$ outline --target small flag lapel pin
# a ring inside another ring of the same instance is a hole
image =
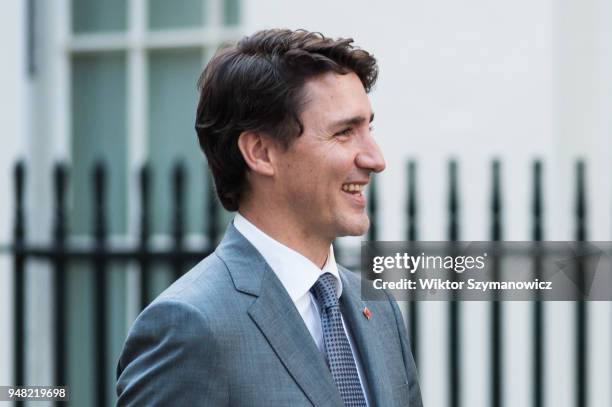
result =
[[[372,314],[370,310],[366,307],[364,307],[363,311],[363,315],[364,315],[366,319],[370,320],[372,316]]]

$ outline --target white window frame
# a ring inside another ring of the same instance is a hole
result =
[[[54,68],[53,93],[56,99],[52,105],[55,106],[53,135],[55,150],[53,155],[57,161],[72,162],[71,149],[72,139],[71,116],[71,57],[75,54],[87,52],[126,51],[127,61],[127,158],[128,179],[126,195],[128,202],[128,213],[127,236],[136,236],[138,229],[139,213],[136,178],[133,176],[146,161],[149,154],[148,137],[148,76],[147,55],[151,50],[168,49],[200,48],[203,56],[202,67],[206,63],[212,52],[224,43],[234,41],[242,36],[241,24],[232,27],[223,25],[223,0],[203,0],[203,26],[199,28],[184,28],[157,30],[148,30],[148,0],[127,0],[127,30],[121,33],[113,32],[87,33],[72,33],[71,0],[60,0],[56,15],[56,35],[53,46],[58,50]],[[198,240],[196,236],[187,236],[187,241]],[[121,237],[110,237],[116,239]]]
[[[148,30],[148,0],[127,0],[127,26],[124,32],[73,33],[72,27],[71,0],[61,0],[46,5],[52,12],[49,17],[53,35],[49,38],[41,38],[43,45],[52,47],[52,56],[45,64],[45,68],[50,70],[48,82],[42,85],[48,88],[52,99],[47,105],[51,110],[52,126],[46,136],[52,139],[49,162],[73,162],[72,152],[71,69],[71,57],[76,54],[121,51],[126,53],[127,157],[127,178],[125,195],[127,200],[127,222],[125,235],[108,235],[111,245],[133,244],[138,234],[140,215],[139,187],[137,173],[149,156],[148,118],[148,53],[154,50],[191,48],[202,50],[202,68],[214,52],[222,43],[235,41],[242,36],[242,25],[228,26],[223,25],[223,0],[203,0],[202,27],[155,30]],[[128,269],[128,292],[133,293],[128,303],[128,315],[127,322],[129,326],[139,310],[138,298],[139,276],[137,264],[129,264]],[[171,245],[171,237],[166,234],[152,235],[153,247],[162,247]],[[202,245],[204,240],[201,234],[187,234],[184,241],[187,247]],[[78,243],[90,240],[91,236],[70,235],[71,239]],[[42,220],[50,225],[52,221],[50,217]],[[47,202],[52,202],[53,197],[49,196]],[[49,179],[36,182],[50,182]]]

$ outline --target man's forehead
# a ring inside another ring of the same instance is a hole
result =
[[[345,74],[340,74],[333,72],[327,72],[307,80],[304,86],[307,93],[318,96],[333,98],[352,93],[361,93],[366,96],[365,90],[359,78],[353,71]]]
[[[309,111],[325,118],[326,122],[333,123],[341,121],[361,119],[369,122],[373,118],[373,114],[369,99],[361,82],[357,75],[352,72],[344,75],[331,72],[316,77],[307,81],[304,87],[305,104],[302,112],[307,114],[308,109]]]

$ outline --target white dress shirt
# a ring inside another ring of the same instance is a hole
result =
[[[325,348],[319,307],[316,300],[310,291],[311,288],[322,274],[330,273],[337,279],[337,295],[339,299],[342,293],[342,283],[334,257],[333,246],[330,245],[329,255],[322,269],[301,254],[273,239],[254,225],[238,212],[233,221],[236,228],[259,252],[283,285],[297,309],[314,340],[316,345],[321,352],[325,353]],[[343,317],[342,318],[343,326],[348,338],[353,356],[356,363],[359,377],[367,402],[369,398],[364,374],[352,336],[349,331]]]

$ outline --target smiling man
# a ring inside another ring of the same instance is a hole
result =
[[[352,39],[332,39],[307,31],[265,30],[243,39],[236,45],[220,50],[210,61],[199,80],[200,99],[196,117],[196,132],[214,177],[217,194],[227,210],[238,211],[216,251],[174,283],[140,314],[130,331],[118,364],[118,405],[261,406],[422,406],[417,377],[401,313],[392,299],[368,303],[361,300],[359,277],[336,264],[331,244],[335,237],[364,235],[369,226],[364,191],[372,173],[383,171],[386,165],[369,127],[374,116],[367,94],[377,78],[377,63],[371,54],[352,45]]]

